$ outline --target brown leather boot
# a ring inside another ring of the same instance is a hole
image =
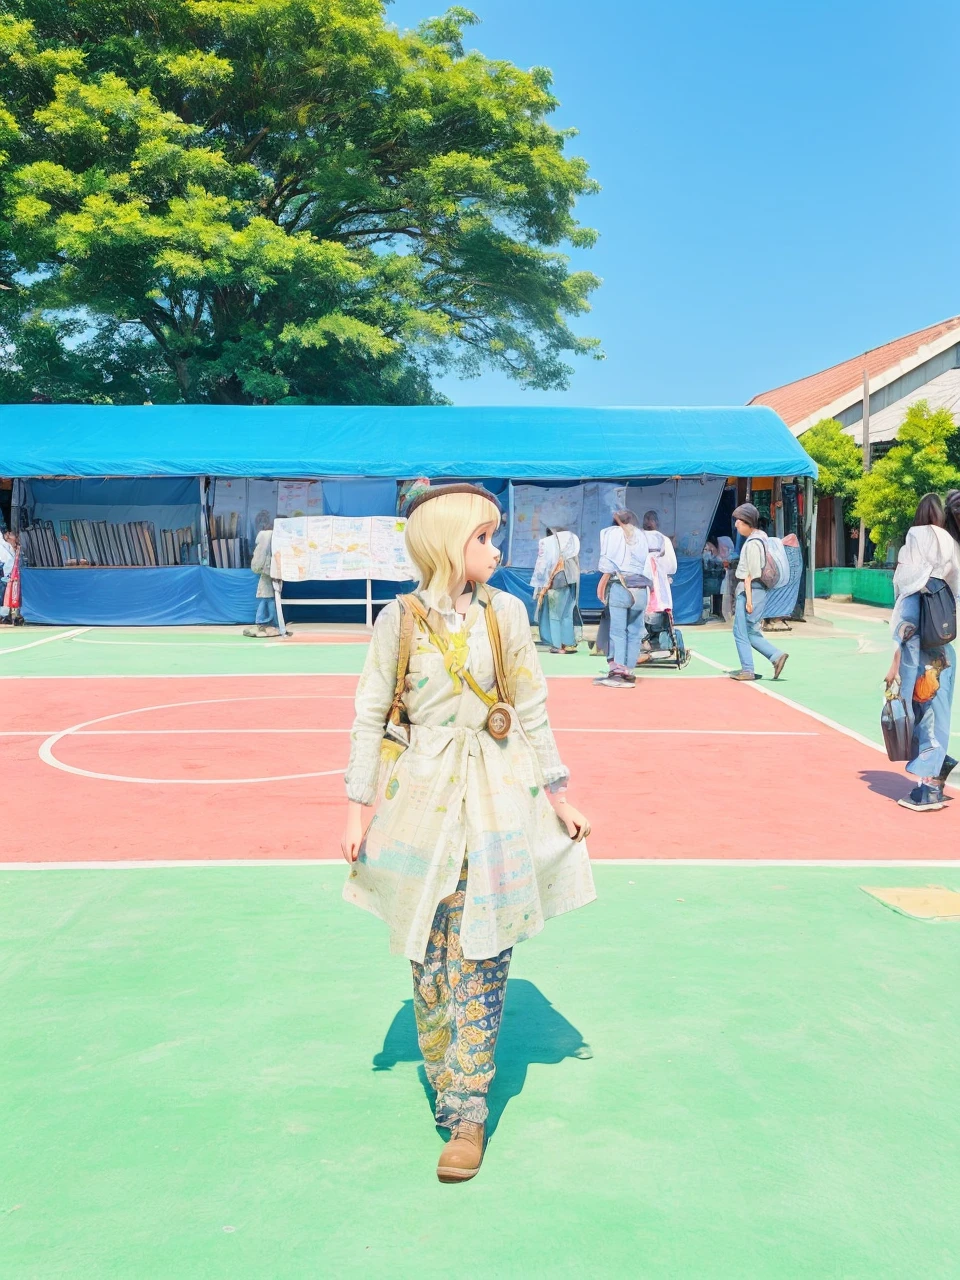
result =
[[[485,1125],[461,1120],[449,1141],[444,1148],[437,1166],[437,1176],[442,1183],[453,1183],[470,1179],[478,1173],[483,1158],[485,1137]]]

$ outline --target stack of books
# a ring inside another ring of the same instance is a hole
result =
[[[151,567],[159,565],[179,565],[200,563],[193,529],[161,530],[159,543],[154,524],[145,520],[111,524],[105,521],[73,520],[58,521],[59,534],[52,520],[37,522],[21,531],[24,560],[31,565],[41,567]]]
[[[249,554],[248,539],[238,535],[240,515],[236,512],[210,516],[210,553],[214,565],[219,568],[249,568]]]

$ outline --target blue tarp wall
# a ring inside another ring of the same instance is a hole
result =
[[[58,625],[141,626],[250,623],[255,615],[257,577],[247,570],[219,569],[199,566],[128,569],[59,569],[23,568],[23,615],[32,623]],[[316,619],[331,622],[363,622],[365,583],[323,583],[323,595],[359,599],[354,607],[289,608],[286,618],[294,629],[298,620]],[[680,560],[673,585],[676,621],[688,623],[700,620],[702,604],[702,562],[698,559]],[[529,583],[532,570],[502,569],[492,579],[492,585],[509,590],[525,601],[532,621],[533,599]],[[600,610],[596,590],[600,575],[584,575],[581,585],[581,609]],[[374,600],[390,601],[398,592],[411,589],[412,584],[374,582]],[[316,596],[317,584],[284,584],[284,605],[300,597]]]

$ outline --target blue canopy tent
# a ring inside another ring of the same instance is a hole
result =
[[[0,407],[0,476],[28,481],[42,477],[103,478],[189,477],[195,479],[198,507],[202,477],[396,480],[426,474],[436,479],[483,478],[556,484],[584,480],[651,480],[677,477],[780,476],[815,478],[816,466],[774,411],[764,406],[717,408],[415,407],[301,407],[10,405]],[[249,571],[216,569],[203,563],[159,568],[121,569],[24,569],[24,612],[30,621],[101,624],[209,623],[247,621],[252,617],[253,579]],[[675,586],[678,620],[699,615],[699,560],[682,563]],[[512,589],[526,592],[529,574],[502,571]]]

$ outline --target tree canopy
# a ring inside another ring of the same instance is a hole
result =
[[[863,473],[862,451],[852,438],[844,433],[841,424],[835,419],[828,418],[820,420],[799,437],[799,442],[818,465],[819,474],[816,484],[816,491],[819,496],[830,495],[850,501],[856,498],[858,484]]]
[[[0,398],[142,400],[146,383],[154,399],[235,403],[428,403],[437,399],[430,380],[446,368],[470,375],[492,365],[531,388],[564,387],[570,354],[599,354],[597,341],[571,331],[598,282],[591,273],[571,270],[565,248],[588,248],[596,237],[573,216],[576,199],[597,189],[582,159],[564,154],[569,134],[547,123],[557,104],[546,69],[526,70],[464,50],[463,33],[476,19],[462,7],[404,33],[386,23],[382,0],[9,0],[0,19],[0,313]]]
[[[919,401],[910,407],[898,432],[896,443],[885,456],[878,460],[860,482],[855,515],[864,521],[871,539],[882,556],[890,544],[901,540],[910,526],[920,499],[929,492],[943,494],[947,489],[960,487],[960,473],[949,459],[949,444],[957,429],[953,416],[946,408],[930,409],[927,401]]]

